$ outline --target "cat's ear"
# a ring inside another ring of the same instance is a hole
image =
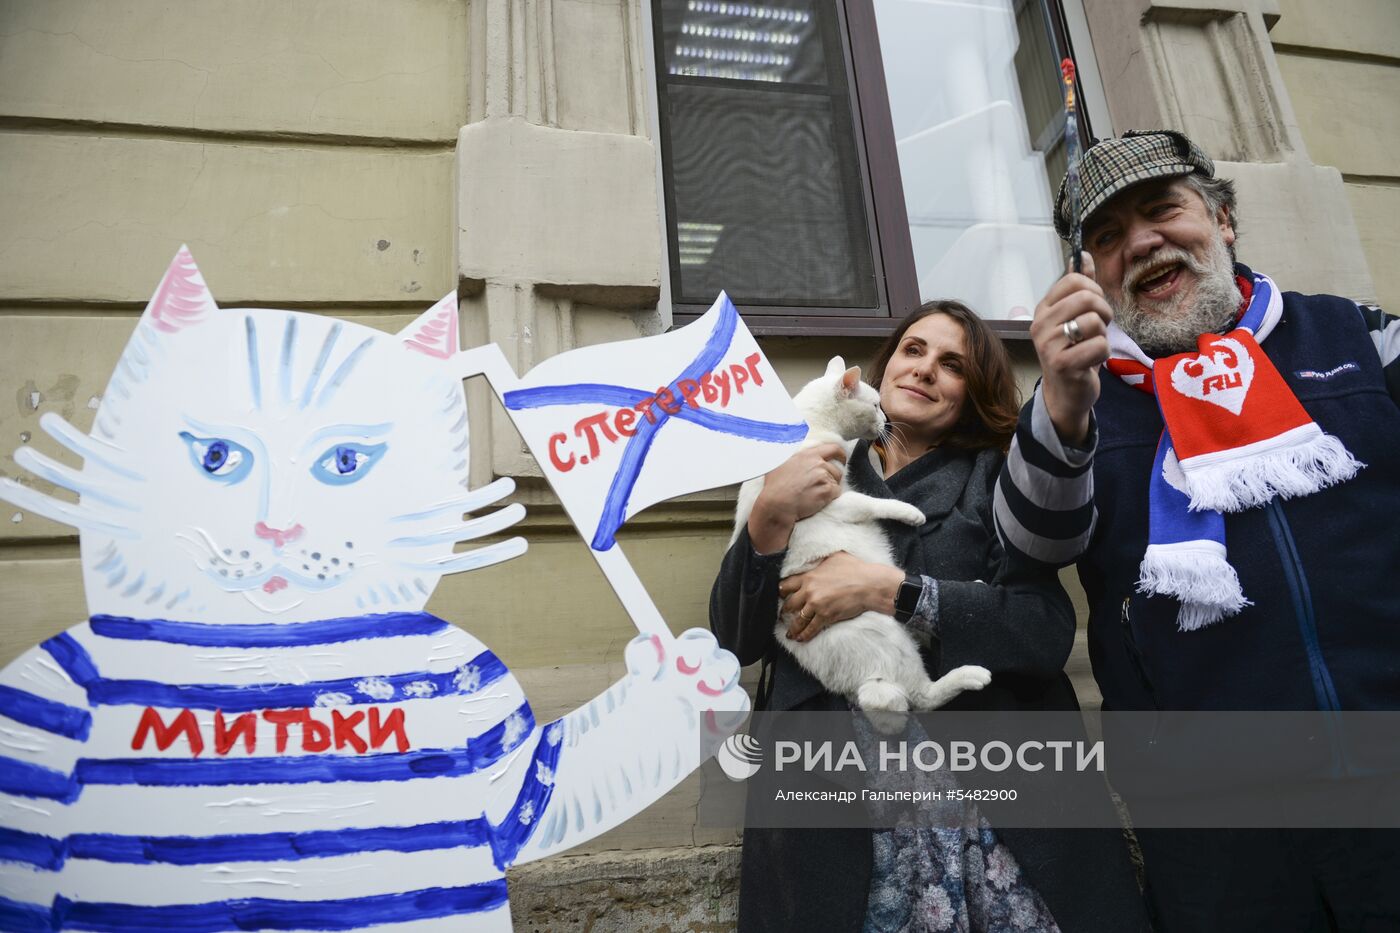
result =
[[[842,357],[838,355],[833,357],[829,362],[824,375],[828,378],[834,378],[839,374],[846,369],[846,365]]]
[[[861,374],[860,368],[858,366],[847,369],[842,375],[840,382],[840,392],[843,397],[848,397],[854,394],[860,382]]]
[[[452,291],[397,334],[408,349],[439,359],[448,359],[459,351],[457,294]]]
[[[143,319],[157,330],[166,333],[174,333],[200,322],[219,310],[199,271],[187,246],[181,245],[143,313]]]

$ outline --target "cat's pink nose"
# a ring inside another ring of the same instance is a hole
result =
[[[304,532],[304,528],[299,523],[287,529],[279,529],[271,527],[260,521],[254,527],[254,534],[259,538],[271,540],[275,548],[280,549],[300,538]]]

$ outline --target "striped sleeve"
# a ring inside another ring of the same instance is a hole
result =
[[[1053,426],[1038,386],[1032,399],[1024,407],[995,491],[994,512],[998,532],[1009,554],[1058,567],[1074,562],[1087,548],[1097,517],[1093,499],[1092,459],[1097,440],[1096,427],[1091,415],[1090,437],[1085,448],[1068,447],[1061,442]]]
[[[0,795],[69,804],[76,798],[77,788],[72,775],[74,767],[91,735],[93,716],[84,692],[54,663],[43,648],[33,648],[0,673],[0,779]],[[45,817],[40,823],[50,822],[52,813],[41,809]]]
[[[1376,306],[1358,302],[1357,306],[1366,324],[1373,342],[1376,346],[1389,394],[1400,406],[1400,318],[1386,313]]]

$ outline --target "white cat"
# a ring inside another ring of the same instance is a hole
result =
[[[79,495],[75,503],[3,478],[0,499],[78,528],[89,619],[30,650],[0,672],[0,930],[509,930],[505,868],[564,850],[621,822],[656,801],[700,763],[702,736],[718,714],[748,708],[735,659],[702,630],[671,639],[638,636],[625,648],[627,675],[589,703],[553,722],[540,722],[504,663],[472,636],[423,610],[441,577],[521,555],[522,538],[462,552],[455,545],[503,530],[524,514],[518,505],[464,521],[463,517],[512,492],[510,480],[467,489],[468,435],[455,297],[450,295],[396,335],[327,316],[278,310],[218,309],[187,250],[181,249],[137,325],[101,400],[90,436],[49,412],[41,426],[83,463],[77,470],[23,446],[14,459],[38,477]],[[561,622],[540,617],[538,638]]]
[[[959,666],[935,681],[929,678],[910,632],[888,615],[870,611],[830,626],[805,643],[787,637],[787,620],[780,619],[774,631],[778,642],[827,689],[845,696],[864,710],[880,712],[935,709],[965,690],[978,690],[990,683],[990,672],[976,665]],[[794,524],[781,570],[783,578],[806,571],[840,550],[866,562],[896,566],[890,544],[876,522],[887,518],[918,527],[926,520],[919,508],[899,500],[876,498],[850,490],[843,474],[841,494],[819,512]],[[886,426],[877,391],[861,381],[859,367],[847,368],[840,356],[832,358],[824,375],[806,385],[793,399],[810,427],[803,448],[834,442],[841,444],[849,457],[858,439],[877,440]],[[742,484],[738,499],[734,540],[746,523],[765,480],[760,477]]]

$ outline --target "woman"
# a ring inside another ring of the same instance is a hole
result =
[[[1006,350],[975,313],[956,301],[934,301],[905,318],[881,348],[869,373],[891,427],[887,442],[857,444],[845,469],[855,490],[916,504],[928,517],[922,528],[887,527],[901,569],[868,564],[839,552],[804,574],[778,579],[792,525],[822,508],[840,492],[840,447],[828,445],[801,451],[769,474],[748,521],[725,556],[711,595],[710,620],[718,640],[744,663],[771,662],[757,706],[772,710],[848,711],[845,699],[828,692],[775,643],[773,629],[781,606],[791,637],[806,640],[867,610],[893,614],[902,587],[905,607],[915,609],[906,624],[923,644],[931,677],[968,663],[991,669],[994,679],[982,692],[961,695],[948,708],[1077,710],[1074,692],[1063,672],[1076,629],[1072,606],[1052,573],[1007,562],[993,527],[992,500],[996,479],[1017,420],[1017,395]],[[905,916],[904,925],[917,929],[938,929],[927,915],[929,893],[895,868],[901,843],[893,833],[872,834],[862,829],[752,829],[745,832],[740,899],[740,930],[884,930],[891,918],[910,914],[891,898],[923,902],[924,918]],[[1109,830],[1007,830],[999,832],[997,893],[1029,900],[1043,907],[1029,928],[1077,933],[1147,929],[1121,835]]]

